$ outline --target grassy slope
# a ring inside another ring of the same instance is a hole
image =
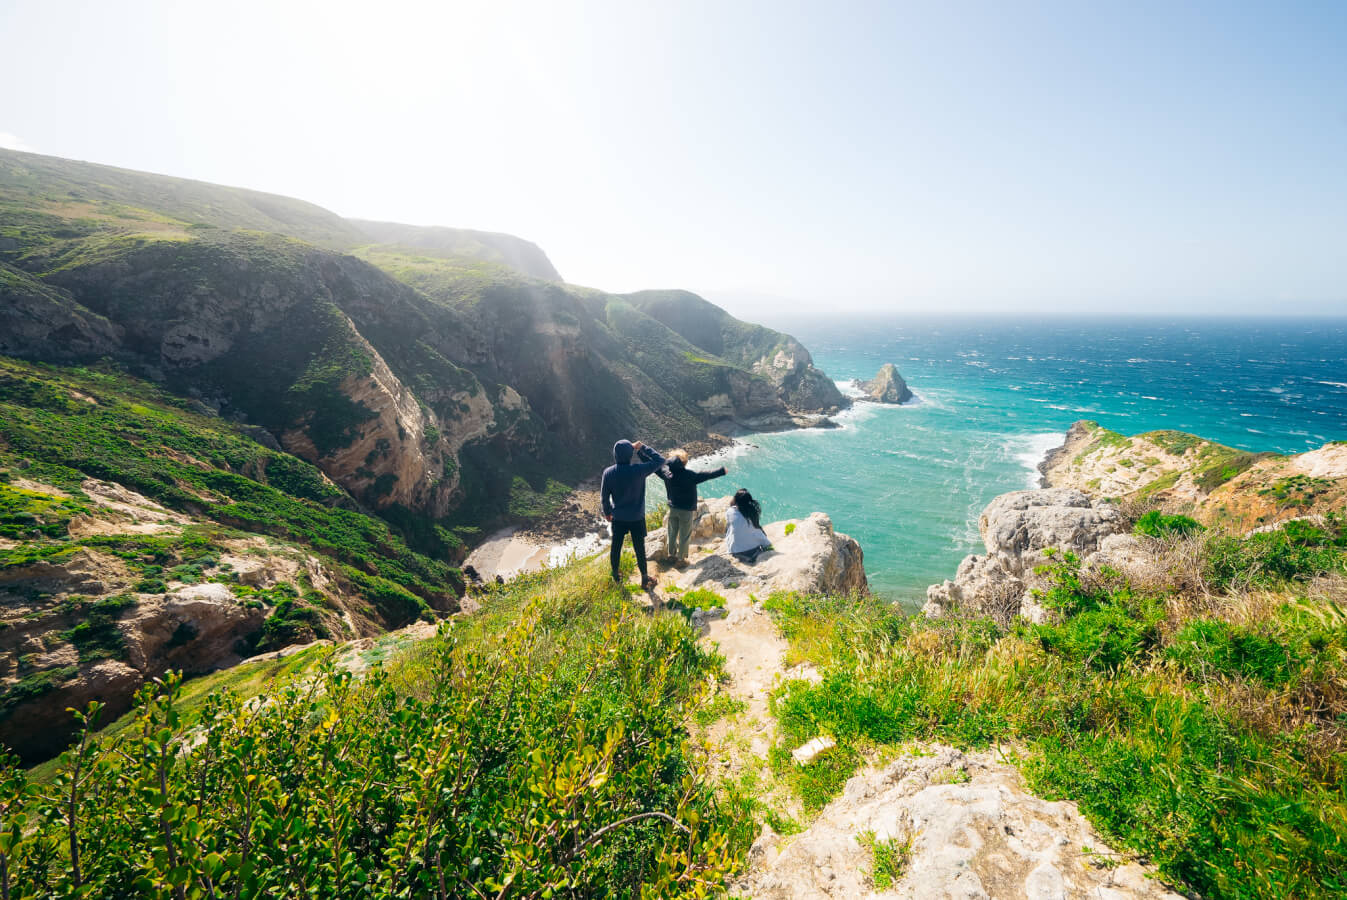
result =
[[[332,897],[436,896],[441,884],[453,895],[506,892],[509,896],[707,896],[721,887],[754,836],[743,802],[717,798],[686,729],[720,663],[697,647],[694,633],[679,614],[641,612],[608,578],[605,564],[593,562],[525,579],[486,597],[484,611],[357,681],[310,658],[230,672],[227,687],[259,687],[268,702],[244,705],[236,693],[180,697],[170,685],[155,699],[147,694],[140,712],[25,786],[22,772],[0,769],[0,833],[18,836],[5,846],[8,877],[30,897],[65,896],[74,878],[63,797],[78,762],[85,779],[75,810],[85,889],[104,896],[185,889],[251,896],[303,892]],[[24,820],[41,827],[11,831]]]
[[[1021,766],[1034,791],[1072,799],[1111,842],[1157,862],[1162,873],[1211,897],[1339,897],[1347,887],[1347,535],[1340,517],[1325,530],[1302,526],[1242,539],[1210,533],[1190,538],[1188,557],[1201,560],[1200,586],[1175,576],[1169,584],[1131,585],[1114,576],[1084,577],[1069,558],[1058,566],[1044,604],[1059,611],[1059,623],[999,630],[991,621],[924,621],[862,600],[777,596],[768,601],[799,657],[816,662],[825,674],[822,683],[789,682],[773,698],[783,737],[772,761],[787,775],[789,749],[820,733],[835,736],[840,748],[822,762],[792,776],[807,808],[825,804],[861,762],[882,748],[919,738],[975,747],[1007,743],[1022,749]]]
[[[280,233],[331,248],[348,248],[368,240],[356,226],[319,206],[289,197],[4,149],[0,151],[0,238],[30,239],[34,230],[41,232],[44,243],[68,240],[116,227],[122,230],[177,233],[201,226]]]
[[[407,621],[430,600],[442,600],[456,591],[458,573],[441,561],[411,550],[384,522],[360,511],[352,500],[312,466],[292,456],[268,449],[248,436],[245,429],[205,414],[206,409],[112,369],[66,368],[30,364],[0,357],[0,468],[60,487],[79,498],[81,481],[88,476],[125,485],[168,507],[222,527],[279,537],[306,546],[339,562],[392,625]],[[13,550],[3,552],[5,563],[69,552],[79,542],[66,538],[58,521],[54,535],[32,535]]]

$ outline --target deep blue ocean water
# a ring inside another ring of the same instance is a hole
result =
[[[1301,452],[1347,436],[1347,320],[1052,320],[982,319],[776,320],[765,323],[794,335],[810,349],[817,365],[839,382],[871,377],[883,362],[894,362],[920,400],[898,408],[864,404],[840,417],[844,428],[760,435],[724,453],[732,473],[716,487],[748,487],[764,506],[764,518],[774,520],[822,510],[862,545],[872,590],[913,607],[923,602],[926,586],[952,576],[961,557],[981,549],[975,521],[986,502],[1001,493],[1037,485],[1036,465],[1076,419],[1090,419],[1128,435],[1162,428],[1184,430],[1230,446],[1256,451]]]

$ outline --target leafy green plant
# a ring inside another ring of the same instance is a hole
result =
[[[1173,535],[1183,536],[1203,530],[1202,525],[1190,517],[1182,515],[1167,515],[1157,510],[1150,510],[1142,515],[1138,520],[1133,529],[1134,533],[1158,538]]]
[[[704,587],[698,587],[686,591],[681,594],[680,600],[685,606],[695,609],[703,609],[724,608],[727,600],[721,595]]]
[[[879,890],[888,890],[902,878],[909,859],[912,841],[911,836],[904,840],[878,838],[873,831],[862,834],[860,842],[871,852],[872,858],[871,876],[875,888]]]
[[[371,670],[362,681],[327,662],[301,680],[272,684],[261,703],[230,692],[214,693],[185,713],[183,682],[174,674],[144,688],[126,725],[105,738],[89,729],[42,782],[31,781],[7,759],[0,768],[0,878],[10,896],[277,896],[310,892],[317,896],[379,898],[414,896],[633,896],[704,897],[721,892],[755,832],[743,802],[718,797],[683,726],[719,667],[678,615],[641,613],[608,583],[603,564],[592,564],[523,578],[494,595],[477,622],[444,625],[438,637]],[[81,714],[91,727],[102,710],[95,704]]]

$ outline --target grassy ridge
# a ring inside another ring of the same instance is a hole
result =
[[[411,896],[706,896],[719,890],[753,835],[742,806],[716,800],[685,728],[720,667],[679,615],[641,612],[612,584],[601,562],[524,579],[490,596],[480,616],[442,628],[440,636],[358,680],[326,663],[298,681],[271,682],[261,705],[224,691],[184,706],[180,685],[171,678],[141,694],[139,711],[112,736],[90,736],[37,783],[11,767],[0,772],[0,877],[9,896],[310,896],[371,898]]]
[[[1204,598],[1180,587],[1133,586],[1115,575],[1083,573],[1070,556],[1055,563],[1043,603],[1058,612],[1057,623],[1000,630],[990,621],[911,619],[864,601],[779,595],[768,601],[799,657],[815,661],[825,670],[822,683],[791,682],[773,698],[783,738],[775,757],[819,733],[835,736],[840,749],[820,765],[793,776],[807,807],[817,808],[832,797],[871,749],[915,739],[935,739],[972,747],[1009,742],[1026,748],[1021,765],[1033,789],[1051,798],[1073,798],[1096,826],[1117,846],[1153,859],[1163,873],[1211,897],[1339,897],[1347,887],[1347,613],[1340,604],[1347,567],[1347,532],[1339,519],[1324,527],[1240,538],[1200,535],[1208,586],[1254,585],[1258,592]],[[1312,597],[1305,583],[1320,578]]]

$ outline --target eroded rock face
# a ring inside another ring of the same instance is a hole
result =
[[[979,517],[979,528],[987,554],[967,556],[960,564],[954,579],[929,587],[923,612],[929,617],[939,617],[959,608],[1007,622],[1019,614],[1041,622],[1048,614],[1035,601],[1034,590],[1043,587],[1042,579],[1034,570],[1049,560],[1048,551],[1073,552],[1088,566],[1107,548],[1107,559],[1143,553],[1135,540],[1120,534],[1126,530],[1126,521],[1113,505],[1093,500],[1080,491],[1063,487],[1007,493],[992,500]]]
[[[912,399],[913,395],[895,365],[887,362],[879,370],[873,379],[866,381],[856,381],[857,386],[866,393],[867,397],[876,402],[892,404],[900,404]]]
[[[261,538],[228,538],[221,540],[219,558],[206,576],[227,578],[188,585],[163,572],[166,583],[157,594],[140,590],[144,572],[101,548],[75,546],[71,551],[0,571],[0,742],[28,763],[40,762],[62,750],[75,733],[75,721],[66,709],[82,709],[93,699],[107,704],[100,721],[106,725],[129,708],[135,691],[146,681],[173,669],[195,675],[234,665],[254,650],[273,607],[248,590],[301,585],[322,596],[310,599],[321,623],[309,629],[342,638],[378,634],[388,623],[374,620],[376,613],[328,563],[304,550]],[[83,484],[88,510],[71,520],[70,535],[177,535],[190,520],[117,483],[86,479]],[[51,486],[19,478],[13,486],[56,496],[67,496]]]
[[[1082,492],[1070,489],[1043,489],[1003,494],[992,500],[979,517],[979,530],[988,554],[997,557],[1011,573],[1020,574],[1043,562],[1042,551],[1051,548],[1084,556],[1097,550],[1101,539],[1126,529],[1123,517],[1114,506],[1101,503],[1096,505]]]
[[[75,732],[75,722],[67,708],[83,709],[92,699],[107,704],[100,721],[107,724],[129,709],[133,694],[145,681],[173,668],[192,674],[210,671],[237,663],[249,637],[259,630],[268,610],[243,606],[225,584],[190,585],[165,596],[127,595],[132,604],[118,614],[111,626],[120,637],[123,649],[110,658],[85,657],[89,649],[70,642],[70,629],[81,623],[80,612],[64,613],[58,608],[19,617],[4,616],[9,627],[0,632],[0,682],[6,687],[6,702],[0,713],[0,742],[31,763],[49,757],[65,747]],[[17,698],[8,693],[15,685],[44,674],[51,687],[29,698]],[[66,586],[85,585],[73,571]]]
[[[1048,802],[1025,792],[1015,769],[994,759],[992,753],[967,753],[937,744],[920,756],[904,756],[882,769],[858,774],[805,832],[786,841],[766,829],[750,851],[750,872],[735,892],[763,900],[809,900],[827,898],[1031,898],[1095,897],[1116,900],[1179,897],[1134,863],[1123,865],[1070,801]],[[900,878],[881,892],[873,883],[873,852],[857,838],[870,832],[878,840],[911,844]]]

